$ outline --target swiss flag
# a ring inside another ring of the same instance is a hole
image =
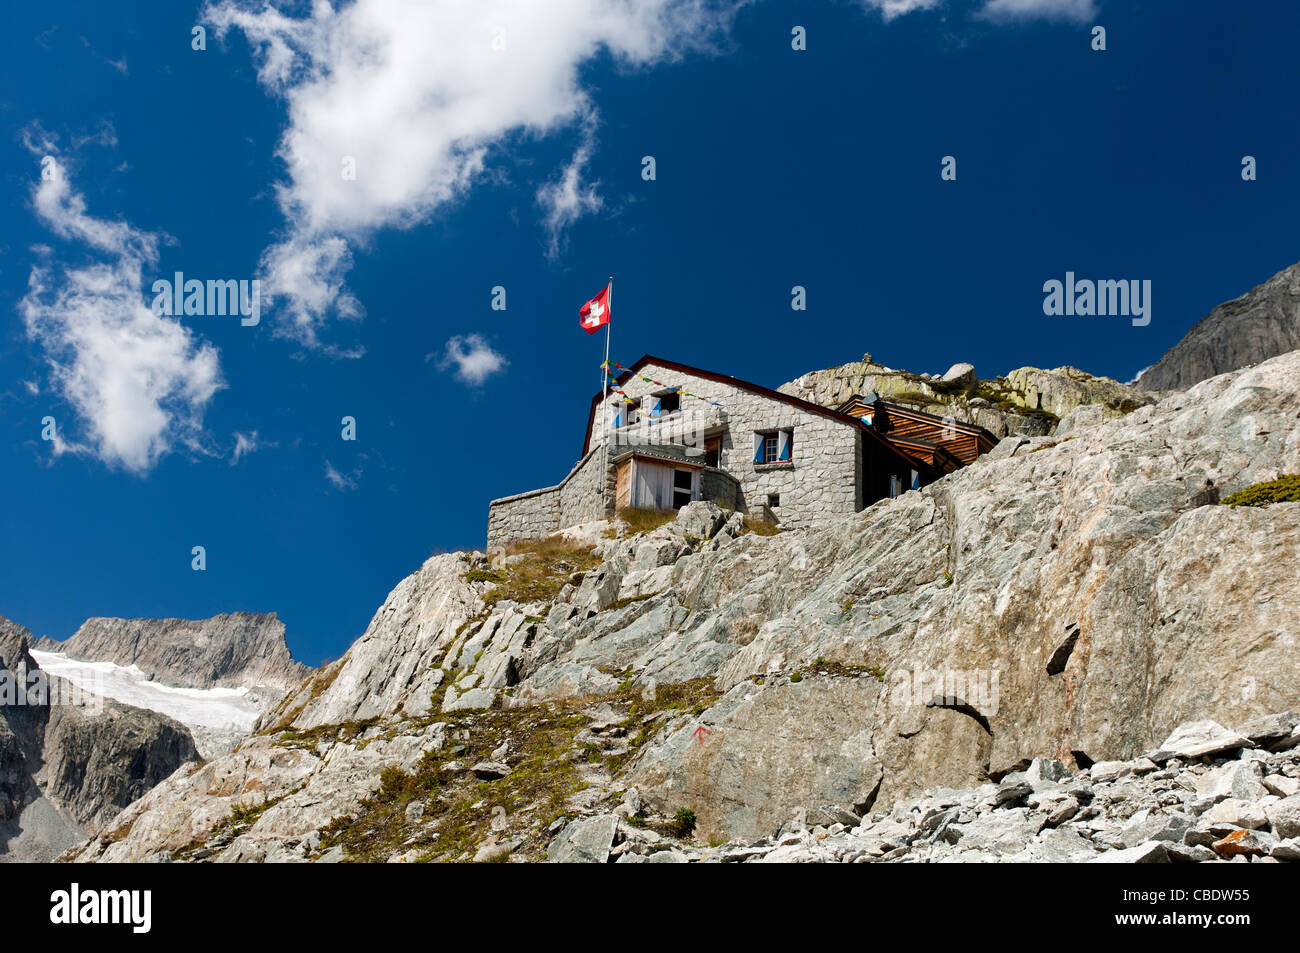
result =
[[[610,287],[608,284],[598,295],[584,304],[580,309],[580,325],[589,334],[595,333],[601,327],[609,323],[610,319]]]

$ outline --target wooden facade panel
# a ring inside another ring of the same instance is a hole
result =
[[[631,505],[631,494],[634,460],[628,459],[619,463],[616,468],[615,513]]]

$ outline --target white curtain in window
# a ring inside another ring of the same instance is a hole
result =
[[[666,466],[638,461],[632,504],[635,507],[665,511],[672,509],[673,495],[673,468]]]

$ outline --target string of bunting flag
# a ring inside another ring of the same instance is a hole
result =
[[[714,406],[723,407],[723,404],[688,392],[680,387],[662,382],[640,374],[635,374],[635,376],[644,381],[660,387],[668,388],[683,397],[689,397]],[[615,361],[607,360],[602,365],[608,378],[611,390],[620,395],[624,398],[624,403],[634,403],[627,393],[617,386],[617,381],[610,368],[615,368],[621,371],[630,372],[630,369]]]

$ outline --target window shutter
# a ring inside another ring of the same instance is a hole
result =
[[[783,430],[778,433],[778,458],[780,461],[787,462],[791,460],[791,449],[792,431]]]
[[[911,489],[916,490],[920,489],[919,476],[919,472],[913,469],[911,472]]]
[[[660,399],[656,397],[651,398],[652,404],[651,402],[650,416],[657,419],[660,415]]]
[[[760,433],[755,433],[754,438],[754,463],[764,463],[764,435]]]

